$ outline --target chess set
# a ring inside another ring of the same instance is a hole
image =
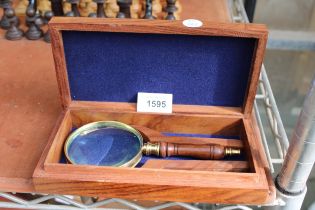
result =
[[[158,19],[175,20],[180,18],[181,5],[179,0],[64,0],[66,1],[56,0],[51,1],[47,0],[30,1],[24,0],[20,0],[15,9],[14,9],[10,0],[0,0],[0,8],[3,8],[3,15],[0,22],[0,28],[7,30],[4,37],[8,40],[20,40],[24,36],[30,40],[37,40],[43,38],[45,42],[50,42],[50,35],[48,29],[44,32],[42,28],[48,23],[53,16],[81,17],[102,18],[122,18],[145,19]],[[25,15],[25,24],[27,28],[24,32],[20,27],[21,23],[18,16]]]

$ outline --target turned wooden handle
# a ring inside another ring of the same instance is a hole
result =
[[[160,156],[162,157],[175,156],[187,156],[196,158],[200,159],[213,160],[223,159],[225,155],[225,149],[223,146],[217,145],[201,145],[181,144],[177,144],[164,142],[160,142]]]
[[[165,142],[161,142],[157,143],[148,143],[144,145],[143,149],[143,153],[147,155],[155,155],[163,157],[174,156],[184,156],[207,160],[214,160],[223,159],[225,156],[238,155],[240,154],[240,149],[227,148],[223,146],[219,145],[204,145],[182,144],[177,144]]]

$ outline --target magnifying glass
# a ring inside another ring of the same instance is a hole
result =
[[[143,138],[140,132],[134,128],[124,123],[113,121],[99,121],[84,125],[73,132],[67,139],[64,146],[64,151],[67,159],[71,164],[105,166],[128,167],[135,167],[140,161],[143,155],[154,155],[162,157],[175,156],[193,157],[199,159],[221,159],[227,156],[238,155],[242,152],[238,149],[228,147],[224,147],[220,145],[204,145],[182,144],[177,144],[165,142],[150,142],[144,143]]]

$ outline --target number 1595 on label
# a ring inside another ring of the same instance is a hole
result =
[[[137,106],[137,112],[146,112],[165,113],[172,113],[172,104],[173,96],[172,94],[152,93],[146,93],[140,92],[138,93]]]
[[[167,104],[166,106],[166,101],[151,100],[148,100],[147,103],[149,107],[156,107],[161,108],[159,107],[163,108],[166,108]]]

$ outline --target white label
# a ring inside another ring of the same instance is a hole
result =
[[[199,20],[193,19],[187,19],[183,21],[183,24],[184,26],[194,28],[200,27],[204,24]]]
[[[148,93],[140,92],[138,93],[137,102],[137,112],[145,112],[164,113],[172,113],[172,106],[173,96],[172,94],[152,93]]]

